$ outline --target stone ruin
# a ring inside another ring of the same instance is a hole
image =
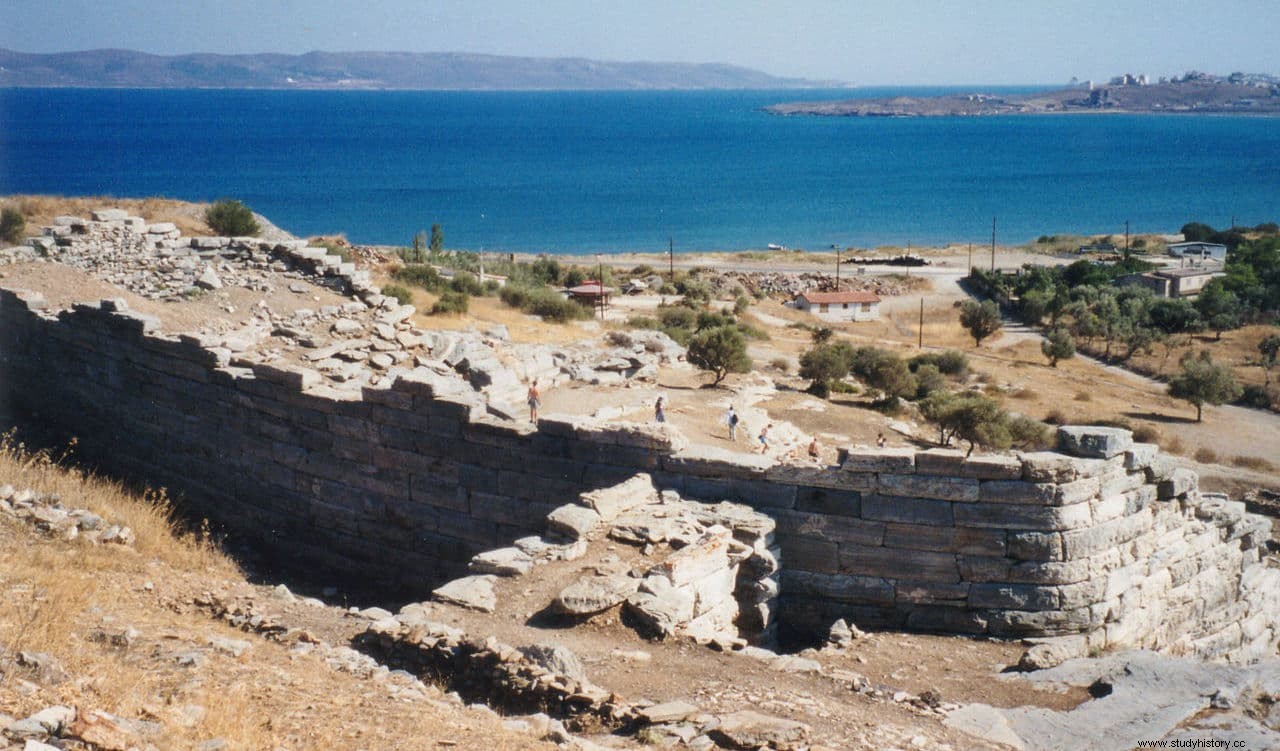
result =
[[[264,252],[273,265],[350,295],[323,327],[298,338],[272,335],[273,347],[232,352],[226,333],[165,334],[154,320],[112,299],[53,311],[37,292],[0,288],[0,413],[58,439],[79,438],[81,455],[109,471],[168,486],[194,510],[262,542],[302,567],[410,589],[431,571],[433,585],[488,566],[518,565],[585,535],[676,535],[646,544],[670,558],[647,565],[635,588],[616,580],[629,610],[672,633],[724,634],[730,605],[722,596],[700,609],[699,588],[724,595],[733,567],[734,626],[751,638],[773,629],[817,636],[842,617],[865,628],[900,628],[1046,640],[1033,661],[1109,648],[1140,647],[1243,661],[1274,652],[1280,636],[1280,577],[1266,548],[1271,523],[1227,498],[1199,491],[1196,475],[1124,431],[1091,427],[1062,428],[1058,451],[967,457],[959,452],[847,448],[835,467],[801,467],[770,457],[721,454],[690,446],[674,428],[548,414],[534,427],[512,418],[502,375],[480,376],[511,347],[495,336],[453,357],[464,340],[413,330],[412,314],[325,250],[279,243]],[[639,493],[646,500],[606,520],[588,499],[563,508],[566,500],[626,481],[641,472],[678,497]],[[759,551],[743,527],[687,505],[692,501],[741,504],[772,521],[774,540]],[[315,366],[349,349],[391,356],[392,366],[341,382]],[[127,218],[99,222],[85,231],[126,234]],[[46,251],[78,253],[74,229]],[[210,240],[208,251],[242,253],[236,240]],[[496,560],[475,557],[500,545],[517,549]],[[677,513],[634,525],[631,514]],[[0,255],[41,257],[32,245]],[[765,551],[786,565],[772,572]],[[205,240],[185,246],[200,257]],[[592,576],[616,577],[606,564]]]

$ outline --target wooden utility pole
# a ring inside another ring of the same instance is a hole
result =
[[[670,278],[669,281],[674,284],[674,265],[673,242],[673,238],[669,236],[669,274]]]
[[[840,250],[837,246],[835,253],[835,287],[836,291],[839,291],[840,275]]]
[[[922,349],[923,335],[923,325],[924,303],[924,298],[921,296],[920,303],[920,307],[918,331],[918,349]]]
[[[1129,237],[1130,233],[1130,222],[1126,219],[1125,226],[1124,258],[1127,260],[1129,256],[1130,248],[1130,241]]]
[[[996,217],[993,216],[992,225],[991,256],[991,272],[995,272],[996,246]]]
[[[973,267],[973,262],[972,258],[973,254],[973,244],[971,241],[968,245],[968,271],[972,273]]]

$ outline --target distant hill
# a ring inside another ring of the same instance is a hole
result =
[[[837,82],[775,77],[752,69],[720,64],[600,61],[578,58],[529,58],[462,53],[350,52],[312,52],[300,55],[268,54],[223,55],[219,54],[156,55],[126,50],[96,50],[62,53],[24,53],[0,48],[0,87],[214,88],[265,89],[402,89],[406,90],[689,89],[804,88],[842,85]]]

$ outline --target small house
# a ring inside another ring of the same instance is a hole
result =
[[[566,289],[565,293],[568,298],[595,308],[607,309],[609,305],[609,300],[615,289],[603,285],[597,280],[587,280],[581,285]]]
[[[1172,243],[1167,246],[1169,255],[1176,257],[1188,257],[1206,259],[1216,259],[1220,261],[1225,261],[1227,253],[1227,245],[1197,241],[1189,241],[1187,242]]]
[[[827,292],[807,291],[796,296],[792,304],[796,309],[805,311],[825,320],[834,322],[849,321],[872,321],[878,319],[880,299],[875,293],[867,291],[849,291]]]
[[[1207,267],[1201,266],[1193,268],[1168,269],[1128,275],[1118,278],[1117,283],[1123,285],[1137,285],[1146,287],[1159,297],[1170,298],[1191,297],[1199,294],[1211,279],[1225,275],[1218,266]]]

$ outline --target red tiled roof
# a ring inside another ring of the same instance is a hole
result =
[[[875,293],[868,291],[855,291],[823,292],[809,291],[799,295],[811,304],[871,303],[881,301]]]
[[[597,283],[592,282],[568,289],[567,292],[574,295],[583,296],[600,296],[601,294],[608,295],[613,293],[613,288],[609,287],[602,287]]]

